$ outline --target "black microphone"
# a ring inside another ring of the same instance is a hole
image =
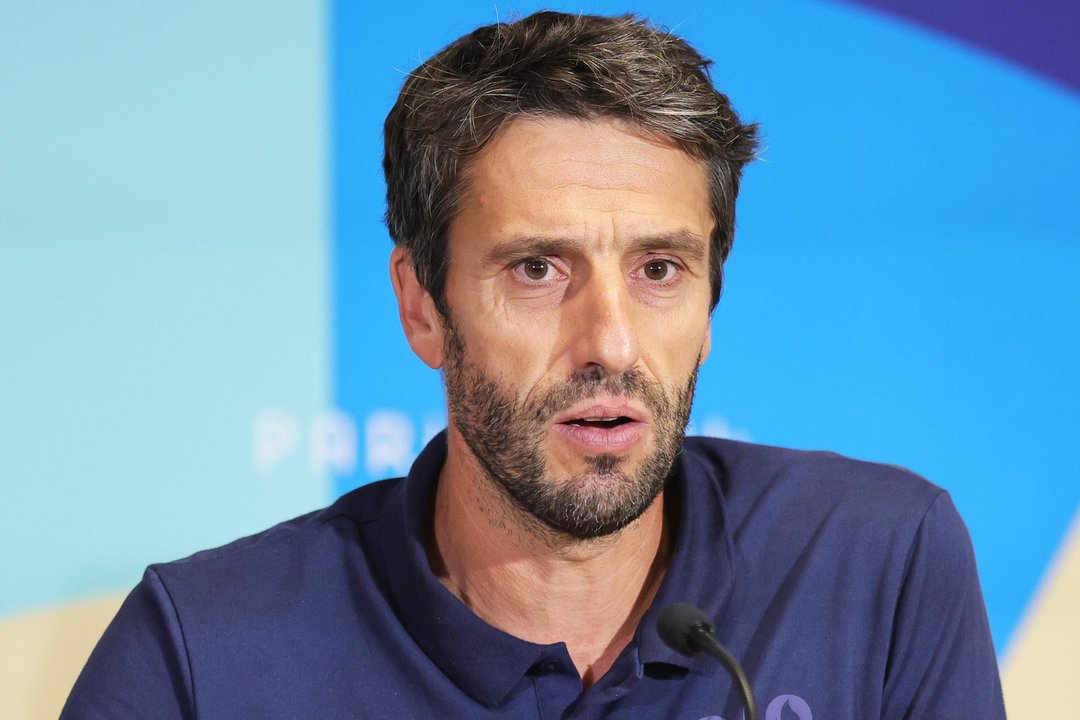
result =
[[[715,625],[701,610],[692,605],[684,603],[676,603],[666,607],[661,611],[657,624],[657,631],[662,640],[671,648],[681,654],[692,657],[704,652],[710,654],[722,663],[737,681],[747,709],[747,720],[761,720],[748,679],[737,660],[715,639]]]

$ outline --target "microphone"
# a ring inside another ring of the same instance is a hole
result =
[[[704,651],[720,661],[737,681],[747,709],[747,720],[760,720],[758,709],[748,680],[738,661],[715,639],[715,625],[698,607],[684,603],[676,603],[666,607],[661,611],[657,623],[657,630],[660,637],[670,648],[683,655],[693,657]]]

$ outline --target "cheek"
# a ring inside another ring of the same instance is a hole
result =
[[[549,318],[540,318],[534,313],[519,313],[504,305],[475,315],[475,317],[465,322],[463,330],[469,359],[494,377],[499,377],[518,391],[523,391],[542,381],[558,352],[558,323]]]
[[[654,369],[657,378],[669,383],[673,381],[682,382],[682,378],[694,370],[704,358],[704,354],[708,352],[709,322],[707,314],[703,311],[692,313],[680,313],[675,316],[665,315],[645,328],[639,338],[643,355],[657,365]]]

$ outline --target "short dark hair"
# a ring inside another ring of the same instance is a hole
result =
[[[384,125],[385,148],[383,166],[387,184],[387,226],[395,244],[408,250],[419,279],[444,317],[450,317],[445,302],[446,275],[449,267],[448,230],[464,192],[464,170],[470,158],[483,148],[508,121],[517,117],[562,116],[581,119],[616,118],[646,135],[666,138],[706,164],[712,215],[716,224],[710,250],[711,308],[719,301],[723,266],[733,242],[736,198],[743,166],[755,156],[757,126],[741,124],[727,97],[713,87],[707,71],[711,64],[684,40],[633,16],[604,17],[543,11],[518,20],[481,27],[448,45],[409,75]]]

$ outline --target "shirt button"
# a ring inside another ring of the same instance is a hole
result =
[[[558,662],[548,660],[541,663],[541,668],[542,672],[547,673],[552,673],[556,672],[561,668]]]

